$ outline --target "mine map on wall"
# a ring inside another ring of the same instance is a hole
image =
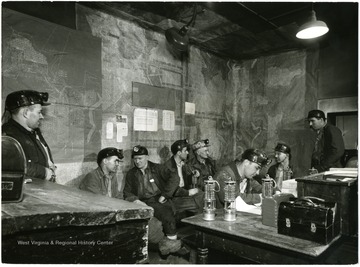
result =
[[[101,39],[86,33],[76,31],[13,11],[3,8],[2,13],[2,103],[4,103],[7,94],[14,91],[30,89],[49,93],[49,101],[51,105],[44,110],[45,116],[41,129],[52,151],[55,162],[67,162],[89,160],[94,160],[101,145],[101,105],[102,99],[101,66]]]

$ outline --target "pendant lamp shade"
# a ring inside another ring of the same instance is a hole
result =
[[[180,30],[174,27],[169,29],[165,31],[165,35],[167,40],[171,47],[172,47],[176,50],[181,52],[185,52],[188,50],[189,38],[187,35],[188,28],[187,26],[183,26]]]
[[[302,39],[310,39],[319,37],[327,33],[329,30],[325,22],[316,20],[316,16],[315,11],[312,10],[311,16],[311,20],[300,27],[297,34],[296,35],[297,38]]]

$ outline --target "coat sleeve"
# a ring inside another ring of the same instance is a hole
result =
[[[162,194],[165,198],[169,198],[170,199],[175,196],[189,196],[189,191],[183,188],[179,187],[180,178],[176,172],[170,169],[165,165],[163,165],[162,168],[161,172],[161,176],[163,184],[163,189]]]
[[[124,200],[132,202],[139,199],[139,198],[135,193],[137,189],[135,187],[135,180],[136,180],[133,174],[133,172],[129,171],[126,176],[125,179],[125,183],[123,191],[123,194]]]
[[[93,173],[88,173],[84,178],[80,184],[79,187],[79,189],[97,194],[103,195],[102,194],[101,188],[101,184],[100,182]]]
[[[243,199],[245,203],[250,204],[256,204],[261,202],[261,198],[260,194],[262,193],[262,185],[257,182],[256,180],[252,179],[250,179],[249,182],[250,183],[249,187],[249,191],[248,191],[244,193],[240,193],[241,198]]]
[[[340,160],[343,155],[345,150],[344,145],[344,143],[342,135],[341,130],[336,127],[329,127],[324,133],[324,158],[322,162],[318,166],[314,166],[319,172],[323,172],[336,165],[336,163]]]

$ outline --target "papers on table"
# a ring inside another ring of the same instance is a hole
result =
[[[294,179],[290,179],[282,182],[282,186],[281,193],[288,193],[293,194],[296,198],[297,196],[297,181]]]
[[[261,208],[260,206],[250,205],[244,202],[244,200],[239,196],[235,199],[236,209],[238,211],[246,212],[254,214],[261,215]]]
[[[358,177],[358,169],[356,168],[330,168],[330,170],[325,172],[324,171],[324,176],[331,176],[346,177],[353,178]]]

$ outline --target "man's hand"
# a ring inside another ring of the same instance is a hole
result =
[[[164,196],[160,196],[158,200],[158,202],[162,204],[166,202],[167,200]]]
[[[195,179],[196,178],[200,177],[200,172],[196,169],[192,171],[192,175]]]
[[[189,189],[189,196],[192,196],[198,193],[199,191],[199,189],[197,188],[192,188],[194,189]]]

